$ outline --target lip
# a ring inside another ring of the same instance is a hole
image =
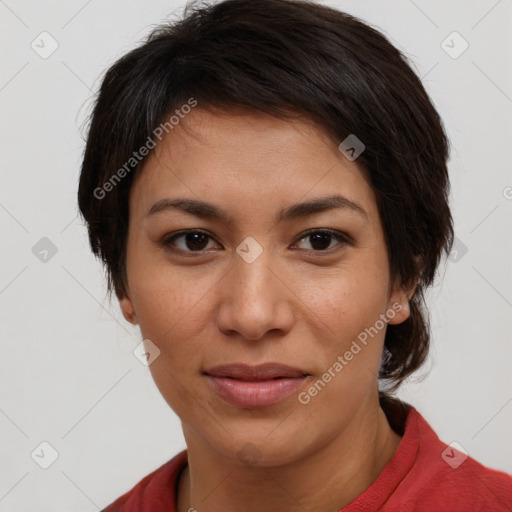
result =
[[[244,364],[231,364],[214,367],[204,372],[212,388],[221,398],[238,407],[252,408],[268,406],[280,402],[298,390],[310,375],[305,371],[278,363],[268,363],[255,366],[251,366]]]
[[[253,366],[241,363],[234,363],[232,364],[226,364],[214,367],[205,371],[206,374],[213,377],[226,377],[234,379],[251,381],[268,380],[278,378],[296,378],[308,375],[305,371],[290,366],[277,363],[267,363]]]

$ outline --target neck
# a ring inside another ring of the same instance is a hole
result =
[[[250,467],[228,461],[209,450],[189,431],[184,428],[188,450],[188,465],[182,473],[178,487],[177,512],[185,512],[195,509],[200,512],[233,512],[243,510],[249,512],[265,510],[295,511],[301,508],[305,510],[337,511],[351,502],[373,484],[386,464],[391,460],[401,440],[400,436],[392,430],[377,400],[371,408],[362,408],[343,432],[336,434],[328,443],[311,453],[285,465],[262,467]]]

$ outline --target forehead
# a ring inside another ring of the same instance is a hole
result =
[[[328,153],[339,156],[337,145],[328,136],[324,129],[306,117],[291,119],[280,119],[261,112],[237,110],[228,111],[222,110],[208,110],[197,107],[180,119],[178,124],[171,127],[160,142],[149,159],[171,157],[174,149],[175,156],[183,156],[178,150],[185,151],[192,148],[201,152],[185,155],[193,158],[212,151],[211,158],[220,158],[224,156],[232,161],[246,161],[248,156],[257,154],[264,158],[271,154],[276,159],[298,159],[301,154],[324,156]]]
[[[260,200],[267,208],[270,196],[277,206],[286,204],[287,197],[294,200],[327,194],[340,193],[367,204],[374,201],[373,192],[367,181],[366,172],[357,162],[348,160],[339,150],[337,145],[320,126],[305,118],[289,120],[278,119],[263,113],[245,112],[213,112],[196,107],[165,135],[148,157],[143,168],[139,172],[132,189],[133,208],[140,208],[167,196],[184,196],[199,198],[217,198],[221,201],[226,201],[235,196],[246,203],[247,208]]]

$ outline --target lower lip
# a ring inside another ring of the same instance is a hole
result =
[[[271,405],[280,402],[294,393],[301,387],[307,378],[306,376],[298,378],[285,378],[262,381],[246,381],[235,379],[219,377],[207,376],[214,390],[219,396],[235,406],[244,407],[262,407]]]

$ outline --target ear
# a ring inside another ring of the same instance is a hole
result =
[[[387,315],[388,319],[388,324],[394,325],[395,324],[400,324],[409,318],[410,314],[410,307],[409,302],[412,297],[413,296],[417,286],[417,280],[410,287],[406,288],[397,283],[393,287],[389,295]]]
[[[132,300],[129,291],[120,296],[118,295],[119,304],[124,317],[126,320],[136,326],[138,322]]]

